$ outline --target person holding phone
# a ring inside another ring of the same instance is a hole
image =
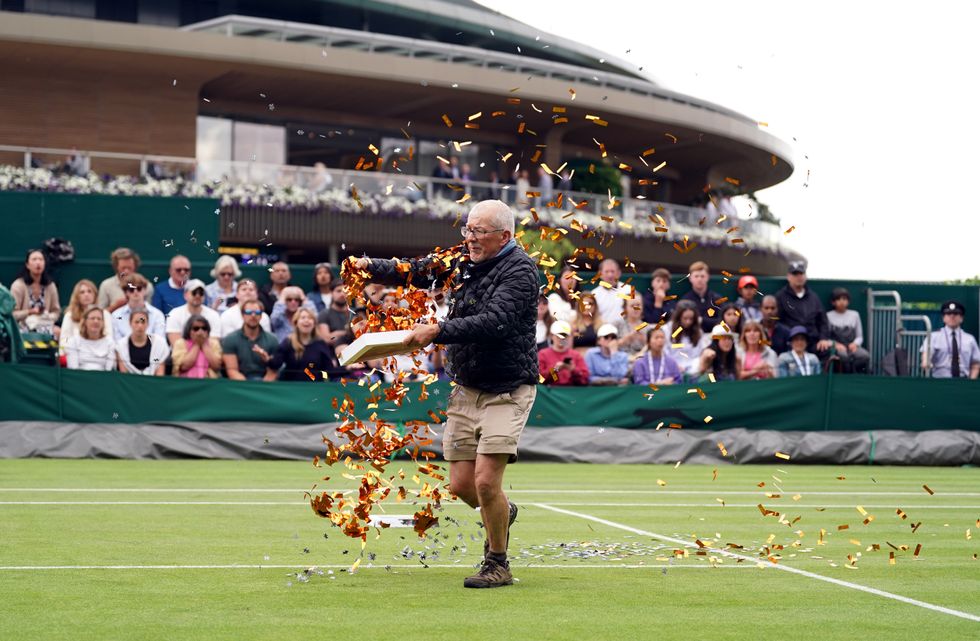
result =
[[[569,323],[565,321],[556,321],[551,324],[550,331],[550,345],[538,352],[539,370],[544,379],[544,385],[569,386],[584,386],[589,384],[589,371],[584,358],[581,353],[573,349],[572,329]]]

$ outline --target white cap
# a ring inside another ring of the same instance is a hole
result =
[[[734,333],[723,324],[725,323],[719,323],[713,327],[711,334],[712,339],[715,340],[722,337],[727,337],[734,338]]]
[[[568,322],[559,320],[552,323],[550,329],[550,333],[553,335],[557,335],[565,337],[572,335],[572,328]]]
[[[206,287],[205,283],[199,279],[189,279],[185,284],[183,289],[186,293],[186,291],[192,291],[198,288],[205,289]]]
[[[607,323],[601,326],[598,330],[597,335],[599,338],[611,335],[618,335],[618,331],[615,325]]]

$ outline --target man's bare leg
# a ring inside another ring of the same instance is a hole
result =
[[[475,480],[475,473],[476,461],[472,460],[450,461],[450,490],[460,499],[473,508],[479,507],[479,502],[476,489]]]
[[[509,517],[509,507],[507,498],[501,486],[509,455],[505,454],[477,454],[475,465],[475,489],[488,539],[490,552],[494,554],[505,554],[507,545],[507,532]]]

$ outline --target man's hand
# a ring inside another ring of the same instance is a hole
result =
[[[357,259],[354,264],[355,267],[360,270],[367,270],[371,263],[371,259],[365,256]]]
[[[431,344],[440,331],[440,327],[436,324],[419,324],[414,327],[411,334],[403,340],[402,344],[413,349],[424,347]]]
[[[848,352],[852,354],[856,352],[859,346],[855,343],[853,342],[849,344],[848,344],[847,348]]]
[[[824,351],[829,349],[833,344],[833,342],[829,340],[825,339],[817,342],[816,347],[817,351]]]
[[[258,344],[252,346],[252,351],[259,356],[263,363],[267,362],[270,358],[270,355],[262,348]]]

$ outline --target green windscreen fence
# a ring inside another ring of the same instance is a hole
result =
[[[650,389],[642,386],[569,388],[540,387],[528,425],[532,427],[587,426],[669,430],[679,428],[801,430],[911,430],[956,429],[980,431],[980,383],[975,381],[845,376],[816,377],[707,384],[700,387],[705,398],[688,386],[664,387],[649,397]],[[419,401],[419,386],[414,384],[401,407],[382,402],[377,410],[367,410],[370,389],[355,384],[315,383],[273,383],[143,377],[110,372],[86,372],[27,365],[0,365],[0,421],[49,421],[73,423],[242,422],[296,424],[329,423],[337,420],[332,403],[348,394],[363,411],[359,416],[366,420],[372,411],[391,423],[431,419],[430,414],[444,408],[451,386],[443,382],[428,387],[428,400]]]

